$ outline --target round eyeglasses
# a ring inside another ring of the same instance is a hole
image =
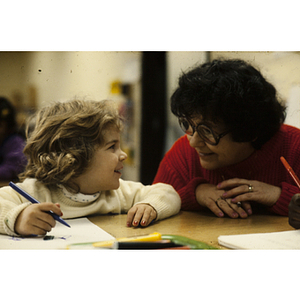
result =
[[[181,128],[185,133],[191,136],[196,132],[204,141],[205,142],[211,145],[217,145],[222,137],[223,137],[231,131],[229,130],[228,130],[218,135],[214,131],[204,124],[200,123],[195,126],[190,124],[190,123],[187,119],[183,118],[179,118],[178,120]]]

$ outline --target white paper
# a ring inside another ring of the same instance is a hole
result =
[[[233,249],[263,250],[287,250],[300,249],[300,230],[292,230],[290,231],[279,232],[269,233],[249,234],[233,235],[227,235],[219,236],[218,240],[219,244],[225,247]]]
[[[56,226],[46,235],[54,236],[54,239],[50,240],[44,240],[44,237],[23,238],[19,237],[14,237],[0,234],[0,249],[28,249],[32,250],[39,249],[66,249],[69,244],[78,243],[86,243],[93,242],[110,240],[115,238],[99,227],[91,222],[86,218],[81,218],[77,219],[67,220],[67,221],[71,228],[65,226],[58,222],[56,222]]]

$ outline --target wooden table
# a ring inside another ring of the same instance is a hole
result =
[[[180,235],[207,243],[209,245],[223,249],[227,249],[218,244],[218,236],[223,235],[258,233],[272,232],[292,230],[294,229],[288,224],[288,218],[276,215],[260,214],[253,215],[245,219],[232,219],[227,217],[219,218],[210,213],[182,211],[177,215],[167,219],[155,222],[150,227],[142,228],[126,227],[126,215],[113,215],[93,216],[89,217],[89,220],[110,234],[117,238],[126,237],[130,237],[149,234],[154,232],[158,232],[162,234],[171,234]]]

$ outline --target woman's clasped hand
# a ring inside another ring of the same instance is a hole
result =
[[[225,214],[232,218],[239,218],[237,217],[246,218],[252,214],[251,202],[256,202],[268,206],[275,204],[281,192],[281,188],[262,182],[253,180],[249,180],[234,178],[222,182],[215,186],[211,184],[202,184],[197,187],[196,194],[197,200],[199,204],[208,208],[218,217],[223,217]]]
[[[232,218],[239,218],[237,217],[246,218],[252,214],[251,202],[256,202],[268,206],[272,206],[277,200],[281,192],[281,188],[257,181],[235,178],[233,179],[225,180],[216,186],[211,184],[203,184],[198,186],[196,190],[196,197],[199,204],[210,209],[216,216],[221,217],[225,214]]]
[[[226,192],[230,192],[220,188],[212,184],[202,184],[197,187],[196,192],[196,197],[197,201],[201,206],[206,207],[212,211],[216,216],[221,217],[227,215],[232,218],[239,218],[237,217],[246,218],[252,214],[251,206],[249,202],[245,201],[241,203],[237,202],[236,203],[232,202],[232,198],[223,196]]]

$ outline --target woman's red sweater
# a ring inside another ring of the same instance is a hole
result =
[[[231,166],[213,170],[207,170],[201,167],[200,160],[196,150],[190,146],[187,137],[183,136],[177,140],[162,160],[153,183],[161,182],[171,184],[180,195],[182,203],[181,210],[201,210],[201,207],[196,200],[195,195],[195,190],[198,185],[204,183],[210,183],[216,185],[226,179],[235,178],[239,178],[251,180],[256,180],[280,187],[282,189],[280,197],[274,205],[268,209],[274,213],[286,216],[288,215],[288,205],[293,195],[299,193],[299,189],[281,162],[279,157],[284,156],[299,178],[300,176],[300,129],[286,125],[282,125],[279,131],[267,142],[263,146],[260,150],[256,150],[250,157],[240,163]]]

